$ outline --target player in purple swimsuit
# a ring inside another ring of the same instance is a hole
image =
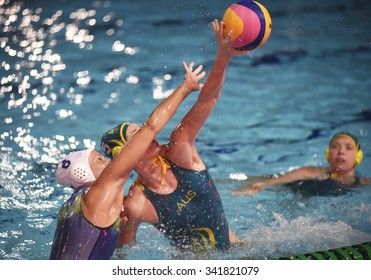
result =
[[[179,87],[154,110],[142,127],[139,127],[135,137],[133,137],[114,159],[110,162],[95,150],[86,150],[74,152],[68,155],[59,162],[56,173],[58,183],[76,188],[75,192],[65,203],[59,213],[55,235],[51,250],[50,259],[110,259],[114,251],[119,235],[120,219],[119,219],[123,204],[124,190],[123,186],[137,162],[144,154],[154,138],[174,114],[181,103],[191,92],[198,90],[204,85],[198,82],[205,76],[201,66],[193,70],[194,63],[187,65],[183,62],[186,74],[184,80]]]

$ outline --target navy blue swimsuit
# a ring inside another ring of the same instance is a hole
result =
[[[151,201],[157,212],[159,220],[155,227],[161,231],[176,245],[182,248],[192,248],[196,250],[200,250],[206,248],[225,248],[230,245],[229,236],[229,229],[222,204],[219,194],[209,173],[206,169],[200,172],[184,169],[170,162],[169,161],[171,170],[179,182],[175,191],[169,194],[164,195],[153,192],[144,186],[142,186],[142,190],[149,200]]]
[[[299,190],[311,195],[326,196],[343,195],[353,190],[360,185],[360,180],[357,175],[353,184],[349,185],[345,185],[332,179],[318,180],[307,180],[299,181],[286,185],[290,186],[299,187]]]

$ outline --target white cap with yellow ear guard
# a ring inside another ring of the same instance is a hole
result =
[[[329,146],[326,150],[326,160],[329,161],[330,149],[330,147],[333,142],[334,141],[339,138],[345,137],[350,139],[353,140],[354,144],[356,148],[357,152],[355,160],[355,167],[359,165],[362,161],[363,157],[363,153],[361,149],[359,140],[353,135],[347,132],[341,132],[336,134],[330,139]]]

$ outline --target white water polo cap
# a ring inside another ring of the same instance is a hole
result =
[[[90,166],[89,161],[89,157],[93,149],[86,149],[79,151],[73,152],[61,159],[57,167],[56,176],[58,183],[67,186],[72,186],[73,188],[77,188],[89,182],[95,181],[96,179]]]

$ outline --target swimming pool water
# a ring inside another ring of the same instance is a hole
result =
[[[98,1],[20,1],[0,0],[0,203],[0,259],[48,259],[59,209],[72,191],[55,184],[55,165],[62,155],[76,148],[99,146],[101,134],[122,120],[143,122],[151,110],[183,79],[182,60],[203,64],[206,70],[210,69],[216,50],[212,31],[208,24],[215,18],[220,18],[232,1]],[[370,3],[366,1],[325,0],[320,2],[261,0],[272,16],[272,34],[265,45],[246,56],[235,58],[230,63],[222,96],[199,136],[197,144],[201,156],[216,179],[229,178],[232,174],[259,175],[278,174],[303,165],[326,166],[324,154],[329,139],[335,132],[347,130],[359,137],[365,156],[357,172],[370,178],[371,154],[370,140],[371,120],[370,94],[371,90]],[[270,188],[252,197],[231,197],[230,191],[244,184],[240,181],[222,183],[217,181],[230,226],[245,243],[221,253],[196,254],[177,250],[150,225],[141,225],[137,244],[117,250],[114,259],[264,259],[349,245],[371,240],[371,188],[367,187],[339,196],[310,196],[282,187]],[[185,102],[158,138],[160,143],[166,143],[169,134],[195,100],[196,94]]]

